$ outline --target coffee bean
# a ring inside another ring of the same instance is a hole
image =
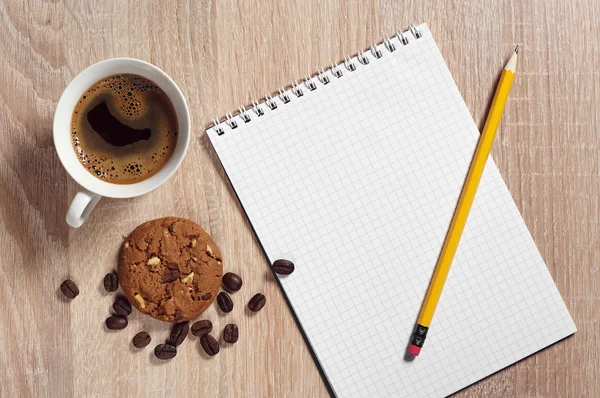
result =
[[[294,272],[295,267],[293,262],[283,259],[278,259],[273,263],[272,268],[273,272],[277,274],[284,275],[288,275]]]
[[[115,312],[119,315],[127,317],[132,312],[132,308],[127,298],[123,296],[119,296],[115,301],[113,304],[113,308]]]
[[[232,311],[233,309],[233,303],[230,296],[226,293],[224,292],[220,292],[217,297],[217,302],[220,308],[223,312],[228,313]]]
[[[164,272],[163,277],[163,283],[167,283],[172,282],[178,279],[180,275],[179,271],[176,269],[168,269]]]
[[[170,336],[170,340],[171,344],[175,346],[179,346],[183,342],[187,336],[189,331],[189,327],[188,322],[182,322],[174,324]]]
[[[222,276],[222,284],[225,289],[231,292],[236,292],[240,290],[242,286],[243,282],[240,276],[234,273],[230,272],[227,273]]]
[[[232,344],[237,342],[239,334],[238,326],[234,324],[228,324],[224,329],[223,336],[223,340],[228,343]]]
[[[205,334],[212,332],[213,326],[210,320],[201,320],[194,323],[191,328],[191,331],[194,336],[201,336]]]
[[[177,350],[175,346],[168,344],[160,344],[155,347],[155,348],[154,352],[156,357],[162,360],[165,360],[170,359],[176,356],[177,352]]]
[[[133,337],[133,345],[137,348],[143,348],[147,346],[151,341],[151,337],[148,332],[143,331],[138,333]]]
[[[60,289],[64,296],[70,299],[74,299],[79,293],[79,290],[77,286],[72,280],[68,279],[61,283],[60,288]]]
[[[128,324],[127,318],[123,316],[119,315],[113,315],[109,317],[108,317],[105,322],[107,328],[111,330],[117,330],[124,329]]]
[[[212,356],[216,355],[219,351],[219,345],[215,338],[213,337],[209,334],[205,334],[201,336],[200,341],[201,345],[206,353],[211,356]]]
[[[118,277],[116,273],[115,272],[111,272],[111,273],[106,274],[104,278],[104,287],[107,292],[115,292],[118,288],[119,284],[118,281]]]
[[[256,312],[260,311],[264,306],[266,302],[266,298],[263,294],[259,293],[256,294],[256,295],[251,298],[248,304],[248,307],[251,311]]]

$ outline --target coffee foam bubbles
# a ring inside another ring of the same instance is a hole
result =
[[[166,94],[152,81],[137,75],[126,74],[110,76],[97,82],[82,95],[73,114],[71,126],[73,147],[81,163],[90,173],[107,182],[127,184],[141,181],[155,174],[168,160],[172,154],[177,140],[177,121],[174,109]],[[109,144],[93,129],[87,119],[87,114],[95,107],[105,101],[111,115],[122,124],[134,129],[151,129],[151,135],[149,139],[118,147]]]

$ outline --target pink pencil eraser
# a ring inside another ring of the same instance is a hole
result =
[[[421,347],[415,346],[417,345],[410,344],[408,348],[408,353],[415,356],[418,356],[421,350]]]

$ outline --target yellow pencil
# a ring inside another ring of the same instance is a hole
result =
[[[509,95],[515,74],[517,62],[518,46],[517,46],[502,72],[489,113],[472,161],[449,229],[431,281],[419,314],[415,328],[411,337],[408,352],[415,356],[419,355],[429,328],[460,240],[485,167],[486,162],[489,156],[499,123]]]

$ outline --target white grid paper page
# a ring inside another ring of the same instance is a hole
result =
[[[369,56],[371,62],[351,72],[342,67],[344,75],[325,86],[317,81],[317,89],[311,92],[303,86],[304,97],[298,98],[290,92],[291,101],[272,111],[264,105],[265,115],[259,118],[249,110],[252,120],[247,124],[239,119],[235,131],[225,126],[223,136],[209,128],[208,134],[270,262],[282,257],[295,262],[296,272],[279,280],[334,391],[341,397],[416,396],[444,396],[456,391],[573,333],[576,328],[548,271],[492,159],[490,158],[422,354],[413,362],[404,361],[404,353],[458,199],[479,134],[427,26],[421,24],[422,38],[411,37],[406,47],[393,38],[397,50],[391,53],[382,45],[382,59]]]

